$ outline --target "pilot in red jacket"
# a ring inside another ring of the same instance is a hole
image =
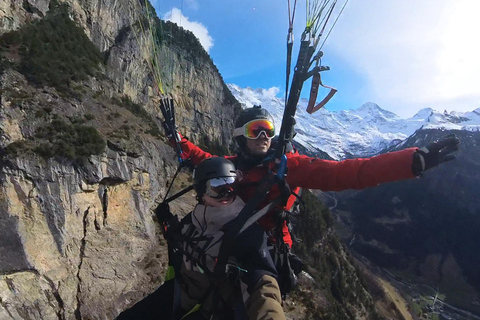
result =
[[[452,152],[458,150],[459,139],[453,135],[449,135],[440,140],[436,141],[421,149],[411,148],[367,158],[350,159],[341,161],[326,160],[300,155],[291,149],[287,154],[287,171],[286,180],[291,190],[295,190],[299,188],[312,189],[319,189],[323,191],[338,191],[350,189],[361,189],[375,186],[381,183],[412,178],[418,176],[425,170],[437,165],[442,162],[454,159]],[[258,106],[242,111],[235,124],[234,135],[240,151],[236,156],[225,156],[235,164],[239,171],[238,188],[237,192],[244,202],[248,202],[251,197],[255,194],[258,183],[268,172],[269,168],[263,165],[262,161],[268,153],[273,152],[272,139],[275,135],[273,118],[268,111]],[[204,151],[182,136],[181,145],[185,158],[190,158],[194,165],[213,155]],[[268,233],[275,228],[275,220],[272,211],[258,221]],[[275,184],[259,207],[264,206],[280,195],[279,187]],[[282,229],[285,243],[292,245],[292,240],[285,222]],[[287,203],[287,207],[293,205],[293,195]]]

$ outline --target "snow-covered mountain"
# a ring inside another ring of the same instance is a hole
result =
[[[419,129],[439,129],[480,131],[480,108],[470,112],[439,112],[429,108],[420,110],[416,115],[410,118],[404,119],[389,111],[383,109],[374,103],[369,102],[354,110],[345,110],[337,112],[331,112],[324,108],[311,115],[306,112],[307,100],[301,98],[296,115],[297,123],[295,127],[297,134],[294,140],[313,152],[321,151],[325,152],[334,159],[340,159],[348,157],[358,157],[374,155],[384,149],[403,141]],[[279,131],[284,108],[284,99],[276,97],[277,92],[273,89],[268,90],[262,89],[242,88],[233,84],[228,84],[229,88],[238,101],[245,107],[251,107],[255,105],[260,105],[270,111],[274,117]]]

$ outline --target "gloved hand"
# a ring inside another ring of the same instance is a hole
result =
[[[159,204],[155,210],[155,213],[159,222],[162,224],[167,223],[173,216],[173,215],[170,210],[168,203],[164,202],[163,202]]]
[[[441,138],[430,143],[425,147],[419,149],[414,153],[412,167],[412,171],[414,175],[419,176],[422,172],[438,165],[443,162],[450,161],[456,158],[453,152],[457,151],[459,147],[458,146],[460,141],[455,134],[450,134]]]
[[[172,131],[169,125],[168,125],[166,121],[163,121],[162,124],[162,126],[164,130],[166,136],[170,141],[173,137],[174,138],[178,141],[182,140],[181,139],[179,134],[175,129],[172,133]]]

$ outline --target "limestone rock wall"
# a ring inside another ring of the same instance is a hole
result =
[[[73,19],[82,26],[89,37],[107,57],[105,74],[113,81],[112,86],[100,88],[108,92],[125,94],[142,105],[154,115],[160,116],[157,99],[158,95],[147,61],[151,60],[152,43],[150,37],[143,37],[141,31],[135,25],[141,14],[142,9],[138,0],[64,0],[71,8]],[[176,48],[173,40],[161,46],[156,60],[161,70],[162,80],[166,93],[174,97],[178,104],[178,123],[180,130],[195,141],[206,135],[224,145],[230,145],[236,109],[234,104],[225,102],[229,93],[220,74],[211,61],[201,61]],[[44,17],[48,11],[50,0],[30,0],[22,1],[0,0],[0,33],[18,29],[25,22]]]
[[[80,166],[68,161],[50,159],[46,160],[34,155],[0,158],[0,271],[0,319],[112,319],[130,305],[158,287],[162,283],[167,261],[166,249],[152,211],[165,191],[166,182],[171,178],[176,168],[173,151],[164,141],[151,138],[134,141],[135,153],[118,147],[117,141],[109,141],[103,154],[91,157]],[[144,107],[155,118],[159,116],[158,95],[147,63],[150,41],[137,37],[131,26],[139,17],[139,0],[68,0],[73,18],[105,55],[104,79],[84,82],[85,91],[101,93],[103,97],[117,97],[127,96]],[[222,78],[211,61],[196,61],[173,46],[164,45],[159,54],[164,84],[177,103],[177,121],[182,132],[198,143],[205,134],[225,145],[230,143],[235,109],[232,104],[225,103],[227,94]],[[10,70],[2,70],[0,88],[0,152],[12,143],[32,138],[37,127],[42,126],[45,119],[35,116],[35,112],[46,106],[63,117],[90,112],[95,115],[94,125],[103,133],[116,130],[100,111],[106,108],[103,102],[62,97],[52,88],[33,88],[22,76]],[[42,18],[48,13],[50,0],[0,0],[0,34],[20,28],[24,23]],[[184,214],[191,209],[195,201],[193,195],[187,195],[183,202],[172,205],[175,213]],[[132,126],[140,125],[138,120],[129,120]],[[124,117],[126,111],[118,110]]]
[[[91,158],[89,172],[54,162],[20,161],[4,164],[0,176],[1,187],[0,192],[0,229],[2,233],[2,244],[0,248],[0,319],[112,319],[130,303],[156,288],[162,281],[166,263],[166,252],[153,221],[151,210],[155,194],[160,191],[157,169],[144,157],[133,159],[123,154],[108,150],[104,156]],[[138,290],[140,284],[150,284],[142,292]],[[151,145],[151,150],[158,150],[157,146]]]

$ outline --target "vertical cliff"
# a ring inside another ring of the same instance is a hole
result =
[[[69,84],[58,83],[56,73],[44,77],[30,69],[43,65],[27,54],[34,49],[34,39],[26,49],[13,41],[4,41],[1,54],[0,167],[0,319],[112,319],[130,304],[161,284],[167,255],[151,211],[165,191],[166,181],[172,177],[176,166],[173,152],[160,132],[154,84],[146,62],[149,44],[135,36],[135,25],[141,14],[139,1],[102,1],[66,1],[68,15],[97,47],[100,59],[86,77],[80,77],[82,63],[77,63],[76,77],[61,77],[68,72],[67,64],[48,63],[48,69],[61,68],[58,77]],[[200,60],[181,50],[183,44],[171,41],[161,46],[159,57],[165,84],[179,105],[177,117],[181,131],[195,141],[205,144],[205,135],[224,145],[229,145],[236,110],[235,103],[210,59]],[[58,11],[62,4],[55,1],[26,1],[0,1],[0,31],[3,37],[15,37],[27,27],[29,32],[37,32],[37,39],[51,27],[58,35],[71,26],[57,25],[63,21]],[[186,212],[195,199],[187,196],[186,202],[176,208],[177,212]],[[75,52],[70,52],[65,59],[76,58]],[[24,66],[28,59],[30,70]]]

